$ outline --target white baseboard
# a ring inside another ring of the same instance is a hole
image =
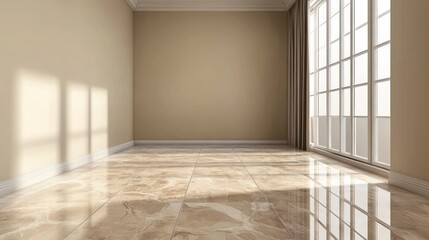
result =
[[[288,141],[274,140],[136,140],[134,141],[136,145],[286,145]]]
[[[68,171],[72,170],[89,163],[96,161],[134,146],[134,141],[130,141],[130,142],[115,146],[108,149],[104,150],[91,154],[69,161],[38,170],[22,176],[20,176],[0,182],[0,197],[32,185],[48,179],[55,176]]]
[[[392,171],[390,171],[389,180],[389,184],[391,184],[412,192],[416,193],[429,198],[429,182],[418,179],[411,177]]]

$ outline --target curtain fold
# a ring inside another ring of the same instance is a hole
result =
[[[288,21],[288,63],[289,67],[288,76],[288,140],[290,144],[297,149],[307,150],[308,134],[307,130],[308,116],[308,43],[308,7],[307,9],[308,0],[297,0],[295,4],[289,12]]]

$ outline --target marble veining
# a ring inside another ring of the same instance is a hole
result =
[[[289,234],[268,203],[264,202],[226,202],[224,203],[185,203],[179,219],[173,239],[244,239],[292,239]]]
[[[137,146],[99,161],[81,167],[0,199],[0,239],[67,239],[71,240],[84,239],[199,239],[228,240],[275,239],[308,240],[336,239],[417,240],[429,239],[429,199],[414,194],[387,184],[387,179],[378,176],[314,153],[299,151],[286,146],[243,145],[233,146],[155,146]]]

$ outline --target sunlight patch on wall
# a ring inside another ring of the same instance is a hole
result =
[[[66,157],[67,161],[73,160],[75,158],[83,156],[89,154],[89,90],[88,86],[84,84],[74,83],[68,83],[67,86],[66,106],[67,112],[66,114],[67,118],[66,124],[67,128],[67,132]]]
[[[60,85],[58,79],[52,76],[29,71],[19,71],[15,83],[16,99],[15,104],[16,114],[15,118],[17,122],[16,133],[16,153],[15,172],[18,174],[24,174],[53,164],[52,163],[59,162],[60,155],[59,144],[60,116]]]
[[[92,87],[91,90],[91,124],[91,152],[93,153],[98,151],[103,150],[108,148],[108,91],[105,89],[97,87]]]

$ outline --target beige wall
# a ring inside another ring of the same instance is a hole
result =
[[[391,170],[406,175],[423,180],[429,181],[429,127],[428,129],[429,113],[428,107],[429,99],[429,57],[429,29],[427,25],[429,22],[429,13],[428,15],[429,4],[429,0],[392,0],[392,124],[391,128],[392,134],[392,157]]]
[[[135,12],[134,25],[135,33],[134,84],[134,139],[139,140],[282,140],[286,138],[286,112],[287,108],[286,95],[286,53],[287,13],[283,12]]]
[[[125,0],[109,0],[107,5],[105,0],[78,0],[68,1],[46,0],[36,1],[0,1],[0,146],[0,181],[21,175],[113,146],[127,142],[132,140],[133,18],[133,14]]]

